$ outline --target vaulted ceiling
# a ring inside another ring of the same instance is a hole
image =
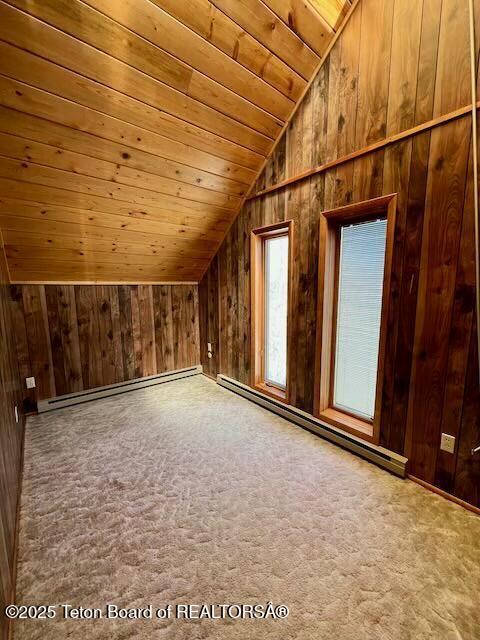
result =
[[[199,281],[274,143],[316,69],[351,2],[345,0],[0,0],[0,223],[12,282],[164,282]]]

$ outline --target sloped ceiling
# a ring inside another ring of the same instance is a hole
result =
[[[199,281],[244,197],[307,84],[351,2],[347,0],[73,0],[0,0],[0,223],[12,282],[166,282]]]

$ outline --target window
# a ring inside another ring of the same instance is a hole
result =
[[[386,218],[358,223],[349,223],[340,226],[337,304],[337,318],[335,330],[335,343],[333,393],[333,403],[335,407],[354,413],[371,420],[374,416],[375,397],[383,283],[386,231]]]
[[[263,392],[283,400],[287,400],[288,336],[287,326],[288,322],[289,287],[292,225],[289,221],[254,230],[251,235],[251,271],[252,311],[251,315],[252,327],[252,385]]]
[[[264,286],[265,294],[264,298],[265,310],[265,382],[275,385],[282,389],[286,389],[287,323],[288,293],[288,234],[265,239],[265,253]]]
[[[320,223],[320,243],[316,381],[315,414],[330,423],[373,441],[377,441],[380,421],[388,294],[389,290],[393,234],[395,223],[396,195],[392,195],[322,213]]]

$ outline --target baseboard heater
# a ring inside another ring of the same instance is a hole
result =
[[[201,374],[203,371],[202,365],[195,366],[176,370],[139,378],[134,380],[101,387],[72,394],[65,395],[54,398],[38,401],[38,413],[42,413],[53,410],[67,407],[95,400],[168,382]]]
[[[305,428],[326,439],[378,465],[403,478],[406,476],[406,468],[408,459],[377,445],[372,444],[325,423],[305,412],[292,406],[280,402],[220,373],[217,377],[217,383],[221,386],[244,397],[294,423],[299,426]]]

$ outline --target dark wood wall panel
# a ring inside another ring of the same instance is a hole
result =
[[[11,287],[15,319],[18,361],[22,377],[35,376],[37,388],[31,392],[25,390],[24,397],[29,408],[35,401],[115,383],[198,364],[199,359],[198,285],[16,285]]]
[[[480,392],[478,372],[478,356],[476,334],[475,336],[476,327],[474,324],[471,336],[469,354],[466,372],[465,390],[460,429],[458,451],[455,473],[453,475],[453,485],[448,489],[462,499],[476,505],[480,505],[480,456],[471,456],[471,449],[479,445],[480,421]]]
[[[319,213],[323,210],[395,192],[399,194],[392,268],[382,409],[381,444],[394,451],[408,454],[412,474],[479,506],[479,459],[472,458],[470,449],[480,443],[478,388],[475,384],[476,366],[473,176],[470,114],[361,156],[276,191],[247,200],[199,288],[207,287],[207,281],[218,283],[219,326],[206,314],[201,315],[201,333],[218,336],[221,357],[209,366],[248,384],[250,376],[249,261],[249,230],[284,218],[294,220],[293,307],[290,320],[289,386],[292,404],[310,413],[313,409]],[[460,0],[421,0],[417,2],[361,0],[320,70],[283,137],[255,185],[254,193],[306,171],[470,104],[469,4]],[[457,437],[457,449],[454,455],[439,451],[441,430]],[[476,26],[480,32],[479,2],[475,2]]]
[[[199,316],[200,320],[199,324],[200,334],[200,357],[204,368],[204,372],[210,376],[215,377],[218,371],[219,351],[218,326],[218,259],[216,255],[212,261],[207,272],[199,284]],[[207,349],[209,341],[212,345],[212,357],[208,359],[208,353]],[[243,302],[241,307],[244,308]]]
[[[4,606],[12,601],[14,565],[14,548],[17,504],[19,493],[19,482],[24,421],[21,411],[18,424],[15,418],[15,405],[20,410],[21,406],[20,378],[18,369],[13,329],[14,323],[11,306],[8,275],[2,241],[0,235],[0,612],[0,638],[5,639],[7,635],[6,618],[3,613]]]

